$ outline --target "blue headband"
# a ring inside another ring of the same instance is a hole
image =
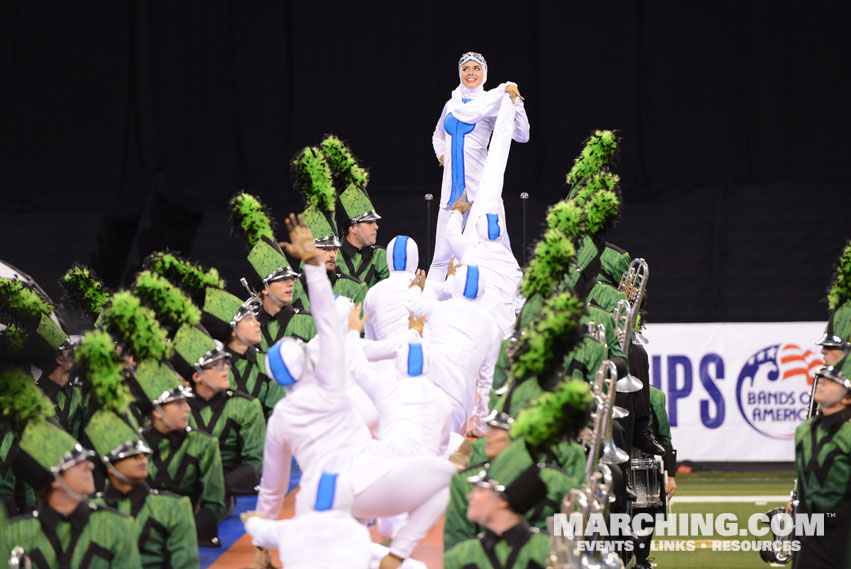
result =
[[[486,214],[488,226],[488,237],[491,241],[497,239],[500,235],[499,218],[498,214],[488,213]]]
[[[478,293],[479,283],[479,268],[475,265],[471,265],[467,267],[466,279],[463,296],[470,299],[476,299]]]
[[[319,481],[314,509],[316,511],[326,511],[332,509],[335,497],[337,474],[331,473],[323,472]]]
[[[393,267],[395,271],[406,271],[407,255],[407,243],[410,237],[401,235],[395,238],[393,250]]]
[[[407,372],[409,376],[415,377],[421,375],[423,372],[424,361],[422,345],[421,343],[409,343],[407,366]]]
[[[292,385],[297,381],[292,375],[283,359],[281,352],[281,344],[280,342],[272,346],[267,355],[270,369],[274,380],[279,384],[283,386],[288,386]]]

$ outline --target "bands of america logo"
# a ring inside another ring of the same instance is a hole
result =
[[[736,388],[738,407],[743,417],[752,428],[767,436],[780,439],[794,438],[795,428],[805,420],[814,373],[823,362],[816,351],[793,344],[776,344],[759,350],[747,360],[739,375]]]

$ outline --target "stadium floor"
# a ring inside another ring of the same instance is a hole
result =
[[[791,489],[794,476],[792,472],[694,472],[677,476],[678,490],[671,509],[673,513],[733,513],[743,520],[753,513],[763,513],[782,504]],[[689,569],[761,569],[768,566],[755,551],[713,551],[719,542],[759,540],[755,537],[725,537],[714,534],[685,541],[693,541],[694,551],[661,551],[667,547],[676,547],[675,542],[684,540],[680,538],[655,538],[651,558],[660,569],[689,567]],[[239,498],[235,512],[220,525],[220,533],[224,547],[217,549],[201,548],[202,569],[242,569],[251,565],[253,552],[249,537],[245,535],[238,513],[253,509],[256,497]],[[426,563],[429,569],[442,569],[442,540],[443,518],[430,532],[412,556]],[[292,516],[296,490],[286,498],[283,517]],[[374,528],[370,528],[375,541],[381,540]],[[280,566],[277,554],[272,554],[276,564]]]

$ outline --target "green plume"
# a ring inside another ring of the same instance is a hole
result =
[[[547,299],[538,316],[529,329],[525,330],[518,345],[511,371],[513,377],[521,381],[536,376],[540,384],[544,384],[568,351],[580,336],[578,332],[585,305],[571,290],[553,296]]]
[[[172,336],[185,323],[195,326],[200,322],[201,312],[182,291],[170,283],[164,278],[149,271],[141,271],[137,276],[132,290],[155,314],[161,325],[165,327],[168,333]]]
[[[608,130],[596,130],[586,141],[580,154],[576,159],[573,167],[567,175],[567,183],[574,185],[594,174],[609,164],[616,153],[619,141],[615,132]]]
[[[605,232],[612,228],[618,217],[621,203],[616,191],[604,190],[594,194],[590,199],[585,208],[586,226],[587,234],[592,237]]]
[[[367,185],[369,176],[367,171],[358,165],[350,150],[340,139],[333,135],[327,135],[320,145],[322,151],[327,161],[333,170],[334,176],[334,181],[341,191],[351,185],[363,188]]]
[[[102,313],[99,324],[139,361],[150,359],[159,361],[170,356],[171,348],[167,340],[167,332],[160,325],[154,312],[149,308],[143,305],[141,300],[130,291],[119,291],[113,295]]]
[[[74,265],[61,279],[60,284],[76,307],[84,311],[92,322],[96,321],[100,312],[108,300],[110,293],[102,281],[88,268],[81,265]]]
[[[584,221],[585,215],[583,209],[576,204],[573,200],[562,200],[550,208],[547,214],[546,221],[547,227],[557,230],[565,234],[572,242],[577,243],[584,230]]]
[[[832,282],[827,297],[830,309],[834,310],[851,298],[851,241],[848,242],[837,264]]]
[[[0,314],[7,316],[11,320],[22,322],[26,327],[37,325],[43,315],[49,315],[53,309],[44,300],[31,290],[23,286],[20,281],[13,279],[0,278]]]
[[[133,398],[129,388],[124,381],[124,364],[118,354],[112,337],[104,331],[97,330],[86,333],[79,345],[75,350],[75,362],[79,367],[86,379],[88,387],[95,401],[100,408],[112,410],[118,414],[126,413]]]
[[[274,231],[275,225],[274,221],[265,205],[257,197],[242,191],[235,196],[228,202],[231,213],[231,225],[233,233],[237,235],[247,244],[249,249],[255,245],[263,236],[274,242],[275,238]]]
[[[24,331],[17,325],[13,323],[7,326],[4,330],[0,331],[0,357],[10,357],[20,353],[23,349],[25,344],[26,338]]]
[[[204,306],[207,287],[224,288],[225,284],[214,267],[205,271],[203,268],[173,254],[168,252],[158,252],[151,255],[145,260],[144,267],[162,276],[174,284],[181,287],[190,295],[197,306]]]
[[[590,197],[603,190],[610,190],[615,191],[618,187],[620,180],[619,176],[606,170],[601,170],[582,183],[578,188],[573,198],[577,205],[584,208]]]
[[[532,402],[530,406],[520,411],[511,427],[510,436],[514,439],[523,437],[530,448],[541,448],[554,445],[564,437],[571,437],[587,425],[593,399],[590,392],[589,384],[581,380],[569,379],[561,382],[553,391],[544,393]]]
[[[293,160],[291,165],[297,187],[302,193],[307,207],[314,206],[325,212],[334,213],[336,200],[336,192],[333,185],[330,167],[323,154],[315,147],[305,147]]]
[[[30,376],[19,367],[3,364],[0,368],[0,413],[12,426],[18,432],[22,431],[28,421],[41,418],[46,419],[54,415],[54,405],[41,389],[37,387]]]
[[[536,293],[544,297],[548,297],[553,293],[572,262],[576,253],[575,247],[568,237],[556,229],[548,229],[535,248],[534,255],[524,273],[521,285],[521,292],[527,299]]]

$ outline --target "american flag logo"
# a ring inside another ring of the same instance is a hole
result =
[[[808,385],[812,385],[815,371],[824,364],[819,354],[810,349],[805,349],[795,344],[785,344],[780,347],[778,355],[779,364],[782,371],[781,381],[794,378],[803,379],[801,376],[805,377]]]

